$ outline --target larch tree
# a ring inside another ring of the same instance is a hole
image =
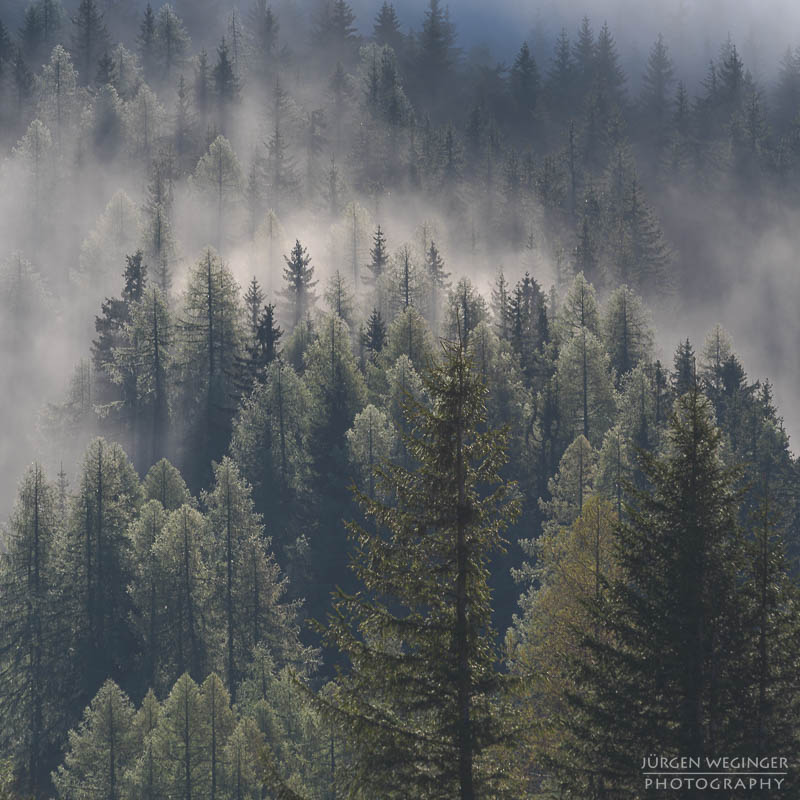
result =
[[[58,528],[55,487],[47,482],[40,465],[34,464],[26,473],[19,488],[17,500],[4,536],[4,550],[0,558],[0,713],[4,721],[0,735],[0,745],[10,758],[11,768],[19,786],[36,800],[45,796],[48,789],[53,749],[58,735],[63,735],[64,723],[58,712],[58,697],[60,690],[59,659],[67,642],[65,626],[54,591],[57,578],[54,546]]]
[[[76,484],[77,491],[72,499],[67,527],[59,544],[60,575],[57,589],[64,613],[68,613],[72,648],[75,654],[71,660],[70,693],[82,705],[88,701],[107,678],[123,675],[134,649],[133,635],[129,625],[131,602],[126,590],[131,578],[130,541],[126,532],[140,505],[141,491],[138,476],[121,447],[99,438],[93,441],[86,450]]]
[[[157,689],[169,688],[183,673],[194,675],[199,681],[207,674],[212,655],[217,622],[212,616],[213,546],[211,530],[206,518],[189,505],[184,505],[169,514],[160,533],[153,546],[155,559],[143,563],[144,568],[156,570],[155,578],[159,594],[157,602],[162,612],[162,623],[157,632],[160,638],[158,650],[161,655]]]
[[[264,537],[262,518],[255,512],[250,488],[231,459],[226,457],[215,467],[214,486],[204,497],[213,536],[216,543],[214,587],[214,600],[224,633],[224,649],[223,660],[226,685],[234,703],[239,681],[255,646],[269,644],[276,653],[288,653],[297,634],[292,628],[293,607],[279,602],[285,590],[285,582],[268,548],[270,539]]]
[[[355,416],[352,428],[346,434],[349,459],[358,484],[370,499],[375,499],[375,471],[378,466],[388,461],[395,449],[394,441],[395,433],[393,426],[386,413],[370,404]]]
[[[195,439],[189,444],[193,452],[203,454],[190,474],[194,478],[207,474],[211,460],[219,457],[227,447],[234,410],[232,398],[236,396],[234,365],[241,352],[241,329],[242,313],[238,287],[229,269],[212,250],[208,249],[197,264],[191,269],[178,324],[178,334],[180,338],[181,408],[186,429]]]
[[[64,763],[53,776],[59,800],[77,800],[82,797],[88,800],[121,800],[124,796],[124,774],[136,756],[136,744],[133,732],[133,722],[135,710],[129,698],[112,680],[108,680],[101,687],[86,710],[79,726],[69,734],[69,743]]]
[[[237,157],[229,141],[223,136],[218,136],[209,146],[208,150],[198,163],[194,175],[194,182],[215,208],[216,230],[216,246],[221,249],[226,231],[227,215],[229,210],[239,199],[242,187],[242,171]]]
[[[173,511],[187,503],[191,503],[191,496],[184,480],[180,473],[166,458],[162,458],[149,469],[142,483],[142,489],[145,500],[158,500],[166,511]]]
[[[609,355],[617,380],[640,364],[649,362],[652,358],[653,344],[653,336],[648,317],[640,298],[628,286],[621,286],[613,292],[606,302],[601,321],[602,337],[605,348]]]
[[[242,404],[234,426],[231,444],[231,454],[252,487],[257,510],[268,517],[277,542],[283,547],[286,543],[289,520],[299,512],[299,503],[309,489],[310,463],[309,447],[311,398],[306,386],[291,367],[276,359],[267,368],[262,379]]]
[[[131,542],[132,580],[128,589],[133,603],[133,623],[141,643],[143,683],[146,688],[158,686],[157,679],[162,642],[161,628],[163,621],[163,606],[159,601],[161,597],[160,583],[163,573],[157,561],[155,545],[165,526],[168,513],[157,499],[149,499],[141,508],[137,519],[132,524],[128,533]]]

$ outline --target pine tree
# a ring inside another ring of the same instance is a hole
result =
[[[548,501],[540,498],[539,504],[543,513],[548,519],[543,526],[543,531],[555,536],[559,530],[571,526],[583,513],[584,505],[593,492],[596,472],[597,454],[585,436],[580,434],[566,449],[559,463],[557,473],[548,480]]]
[[[620,65],[615,41],[605,21],[597,37],[594,66],[596,88],[612,103],[621,107],[625,101],[625,87],[626,77]]]
[[[592,88],[594,80],[594,70],[597,48],[589,17],[583,16],[577,37],[572,50],[578,100],[582,101]]]
[[[613,381],[608,356],[597,337],[584,326],[562,348],[558,357],[556,372],[564,431],[567,435],[573,437],[580,433],[595,446],[599,445],[606,430],[611,427],[616,409]]]
[[[509,287],[501,265],[498,271],[492,291],[491,296],[491,304],[494,321],[495,330],[498,336],[504,340],[508,340],[511,332],[511,309]]]
[[[212,672],[200,687],[200,712],[203,718],[205,738],[203,742],[205,753],[206,770],[205,781],[201,784],[200,791],[213,800],[222,795],[225,775],[225,747],[237,721],[231,707],[231,696],[218,676]]]
[[[129,589],[134,608],[133,623],[139,638],[142,656],[141,666],[144,686],[152,688],[156,686],[161,657],[163,617],[163,607],[160,603],[160,583],[163,573],[157,561],[155,546],[165,526],[167,515],[163,505],[157,499],[149,499],[141,508],[138,518],[130,527],[129,534],[131,543],[132,579]]]
[[[688,338],[684,341],[680,342],[674,357],[674,366],[671,378],[672,389],[676,397],[684,395],[697,385],[697,375],[695,353]]]
[[[575,90],[575,67],[571,52],[569,38],[566,30],[562,28],[554,46],[554,50],[547,76],[545,88],[549,108],[553,109],[563,117],[571,110],[571,99]]]
[[[443,11],[438,0],[430,0],[418,39],[417,74],[417,81],[428,110],[435,109],[442,98],[442,94],[453,66],[453,54],[454,32],[447,13]]]
[[[24,125],[25,111],[28,103],[32,95],[35,83],[33,74],[25,62],[21,48],[17,47],[15,53],[12,69],[13,88],[15,97],[17,122]]]
[[[355,416],[352,428],[346,433],[348,455],[351,466],[355,473],[357,481],[370,499],[375,499],[375,469],[388,460],[394,450],[394,429],[386,414],[371,404]]]
[[[175,258],[175,241],[172,229],[173,186],[175,167],[174,161],[168,156],[160,155],[152,161],[150,169],[150,181],[147,187],[147,197],[144,207],[144,213],[147,219],[145,226],[145,252],[152,267],[155,281],[162,294],[167,295],[172,285],[171,268]]]
[[[318,281],[313,279],[314,268],[311,264],[311,259],[306,250],[297,239],[295,245],[289,256],[283,256],[286,263],[284,270],[284,279],[286,283],[286,288],[283,295],[289,304],[292,323],[294,329],[312,308],[316,300],[313,290]]]
[[[211,69],[208,62],[208,55],[205,49],[201,49],[196,59],[194,67],[193,99],[202,135],[206,138],[211,106],[212,82]]]
[[[173,332],[174,325],[165,296],[154,286],[132,307],[129,322],[126,328],[126,338],[129,344],[117,352],[115,361],[126,374],[135,375],[136,408],[140,417],[149,415],[150,419],[144,425],[145,430],[149,427],[150,443],[148,455],[148,464],[155,464],[165,451],[169,425],[169,406],[171,367],[174,356],[172,349],[174,343]]]
[[[105,23],[103,13],[94,0],[81,0],[76,13],[72,20],[73,24],[72,51],[78,66],[78,70],[85,84],[89,83],[95,70],[95,66],[101,54],[109,47],[109,35]]]
[[[107,84],[115,85],[115,62],[106,50],[98,62],[94,81],[95,85],[100,86]]]
[[[409,403],[407,414],[414,431],[405,442],[418,466],[413,471],[399,466],[385,465],[378,474],[379,491],[398,496],[397,506],[356,494],[364,513],[388,533],[382,534],[354,523],[348,527],[360,546],[352,567],[365,590],[356,595],[338,593],[325,635],[328,643],[346,653],[353,667],[340,679],[333,699],[319,703],[335,719],[348,720],[356,759],[347,778],[363,790],[384,797],[415,795],[472,798],[497,790],[502,779],[483,767],[483,756],[498,742],[502,727],[494,701],[501,681],[494,667],[487,560],[500,545],[502,532],[517,513],[516,503],[508,497],[511,487],[496,474],[504,459],[505,433],[492,431],[482,432],[485,390],[461,346],[451,345],[445,352],[445,361],[425,379],[433,406]]]
[[[194,151],[196,133],[195,128],[195,120],[190,101],[190,91],[183,74],[181,74],[179,80],[173,120],[172,138],[176,159],[184,170],[187,164],[192,158]]]
[[[208,755],[204,745],[208,735],[202,708],[202,700],[198,686],[186,672],[175,683],[163,704],[156,729],[153,733],[153,746],[160,769],[157,777],[159,796],[171,796],[189,799],[194,796],[201,796],[206,782]]]

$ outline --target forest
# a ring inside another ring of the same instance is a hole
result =
[[[344,0],[122,2],[118,0],[0,0],[0,419],[0,800],[419,800],[705,798],[798,797],[800,782],[800,462],[790,442],[800,401],[796,262],[800,189],[800,43],[769,41],[750,65],[722,20],[701,49],[674,57],[667,34],[620,45],[602,9],[518,28],[504,56],[460,36],[468,11],[429,0],[413,14],[399,1],[354,8]],[[759,785],[742,776],[667,778],[679,758],[756,758]]]

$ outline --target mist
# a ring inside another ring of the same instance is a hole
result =
[[[19,111],[12,113],[12,88],[7,68],[0,226],[7,286],[25,259],[41,285],[42,309],[23,349],[16,345],[10,332],[3,354],[8,389],[2,394],[4,431],[0,470],[3,477],[0,506],[7,513],[21,468],[36,456],[55,466],[73,460],[82,443],[69,453],[47,453],[49,441],[41,426],[48,404],[60,401],[80,359],[87,359],[102,298],[119,293],[122,249],[100,255],[102,268],[86,276],[86,244],[108,204],[121,190],[129,203],[133,229],[123,235],[131,249],[142,245],[141,211],[148,179],[148,163],[158,147],[136,154],[131,132],[123,133],[112,157],[99,157],[81,142],[98,86],[83,87],[87,79],[79,73],[70,141],[59,146],[58,160],[33,176],[14,154],[29,121],[43,106],[33,86]],[[646,165],[640,170],[672,250],[673,292],[667,297],[648,296],[663,360],[668,364],[677,342],[689,336],[699,349],[706,332],[718,321],[730,332],[749,376],[770,379],[790,435],[800,432],[798,361],[791,357],[798,343],[796,256],[800,235],[794,223],[795,203],[784,191],[761,185],[752,203],[726,177],[710,188],[678,182],[665,187]],[[510,65],[524,38],[528,40],[544,81],[558,33],[564,27],[572,38],[585,13],[596,29],[607,20],[628,78],[629,115],[632,119],[648,52],[658,32],[664,35],[674,62],[674,77],[685,81],[692,96],[698,96],[709,61],[717,58],[726,40],[736,43],[769,112],[780,60],[800,14],[792,3],[772,3],[768,15],[760,5],[721,1],[712,3],[662,3],[650,8],[635,2],[611,2],[600,5],[494,3],[491,7],[466,1],[449,8],[462,64],[490,69],[497,63]],[[522,250],[488,238],[477,248],[466,247],[467,232],[475,217],[475,205],[465,201],[454,218],[430,192],[419,196],[399,185],[386,194],[346,190],[346,199],[363,209],[365,223],[358,243],[359,257],[368,258],[371,230],[379,222],[390,230],[392,250],[411,240],[426,220],[435,225],[454,275],[468,275],[486,292],[501,264],[515,281],[529,267],[545,288],[560,281],[553,254],[574,245],[568,238],[537,226],[543,244],[533,260]],[[353,161],[348,143],[333,142],[329,134],[316,155],[314,190],[281,217],[280,256],[298,238],[309,248],[322,286],[345,256],[336,252],[344,223],[322,215],[326,163],[338,156],[344,186]],[[277,69],[292,96],[289,125],[299,133],[310,109],[326,107],[330,87],[304,63],[314,3],[275,3],[281,42],[292,42],[285,69]],[[175,182],[173,292],[179,296],[186,271],[207,244],[218,245],[208,233],[213,217],[191,184],[192,163]],[[265,85],[256,85],[242,56],[240,96],[224,127],[245,172],[264,154],[271,122]],[[229,239],[220,252],[242,287],[258,272],[270,297],[278,299],[282,258],[267,276],[244,230],[248,211],[241,196],[233,205]],[[191,79],[197,47],[214,48],[234,14],[246,15],[245,4],[180,6],[175,5],[193,39],[180,72]],[[110,3],[105,10],[111,42],[121,41],[134,55],[143,5]],[[160,136],[168,137],[176,100],[175,79],[156,82]],[[420,1],[397,7],[402,31],[421,29],[427,4]],[[367,44],[378,5],[354,2],[355,26]],[[0,15],[13,33],[22,22],[25,4],[5,0]],[[534,159],[559,147],[551,132],[534,146]],[[347,65],[357,96],[365,67],[355,58]],[[51,53],[42,45],[29,57],[33,74]],[[59,37],[70,46],[70,24],[65,15]],[[32,212],[41,215],[46,235],[29,224]],[[295,156],[300,172],[304,156],[295,141]],[[456,112],[455,127],[463,129],[466,114]],[[515,145],[524,153],[524,139]]]

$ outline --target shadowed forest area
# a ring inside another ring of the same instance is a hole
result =
[[[796,259],[800,197],[800,42],[762,42],[757,70],[725,27],[705,32],[710,62],[661,36],[624,51],[600,9],[559,30],[542,15],[501,53],[460,39],[461,11],[432,0],[416,12],[385,2],[357,15],[345,0],[148,4],[95,0],[0,0],[0,410],[0,800],[262,800],[547,798],[750,797],[750,785],[685,784],[670,794],[645,782],[646,757],[788,757],[789,767],[770,787],[775,797],[796,798],[800,785],[800,467],[788,435],[800,427]]]

